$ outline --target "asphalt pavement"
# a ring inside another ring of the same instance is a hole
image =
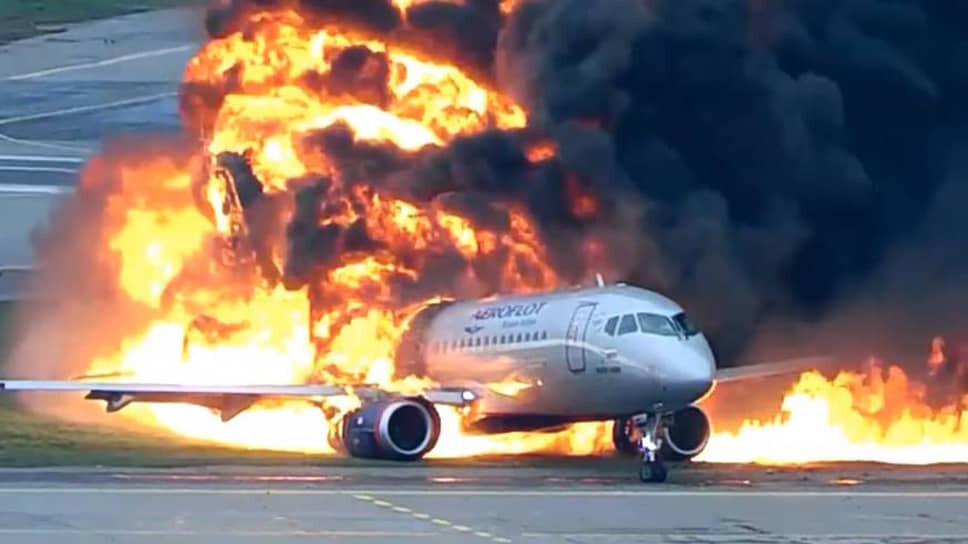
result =
[[[70,191],[86,158],[114,139],[129,139],[138,134],[178,131],[176,93],[185,63],[203,41],[200,15],[191,9],[150,12],[67,26],[65,32],[48,34],[0,46],[0,227],[0,267],[34,263],[31,234],[46,225],[64,191]],[[21,280],[0,274],[0,298],[8,298],[20,288]]]
[[[503,469],[483,468],[470,462],[456,466],[420,469],[389,467],[385,464],[287,469],[222,467],[166,470],[71,469],[0,471],[0,538],[23,543],[65,541],[83,544],[122,542],[234,543],[241,542],[278,543],[319,541],[356,543],[481,542],[655,543],[678,542],[715,543],[965,543],[968,539],[968,485],[933,468],[906,469],[899,479],[887,468],[842,469],[833,465],[820,469],[771,471],[764,467],[738,469],[747,480],[735,481],[735,467],[699,468],[702,478],[685,477],[664,485],[645,485],[617,475],[601,477],[586,464],[581,467],[529,466]],[[843,473],[866,473],[868,480],[844,479]]]

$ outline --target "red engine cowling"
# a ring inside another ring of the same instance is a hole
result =
[[[433,405],[420,398],[399,398],[391,401],[367,404],[347,414],[329,437],[330,445],[354,457],[408,461],[420,459],[436,446],[440,433],[440,417]]]

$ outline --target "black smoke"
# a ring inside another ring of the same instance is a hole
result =
[[[798,352],[832,347],[831,338],[866,346],[910,339],[922,346],[930,335],[965,327],[966,231],[962,224],[968,213],[968,164],[968,3],[948,0],[525,0],[509,17],[501,14],[499,0],[418,3],[402,15],[389,0],[233,0],[210,10],[206,22],[212,37],[259,31],[250,18],[256,11],[293,8],[319,27],[334,21],[464,66],[470,73],[500,87],[526,105],[532,122],[526,130],[487,132],[414,154],[354,140],[346,127],[332,127],[298,141],[299,154],[328,156],[344,184],[364,182],[412,199],[449,206],[483,224],[506,225],[507,218],[489,204],[498,198],[521,202],[537,217],[557,270],[569,281],[585,280],[595,271],[662,291],[683,303],[726,361],[781,344]],[[330,180],[317,178],[296,195],[296,217],[284,232],[290,251],[282,281],[299,286],[343,251],[368,249],[374,243],[361,226],[320,228],[321,196]],[[355,47],[342,54],[329,74],[307,74],[305,84],[321,93],[349,95],[376,105],[386,101],[387,58]],[[186,125],[205,117],[236,84],[229,73],[212,89],[182,89]],[[593,217],[577,217],[565,196],[570,182],[593,192],[602,208]],[[427,292],[462,268],[459,254],[446,254],[432,276],[401,288]],[[536,164],[527,159],[526,149],[542,137],[556,142],[557,158]],[[588,233],[602,238],[601,260],[589,262],[575,248]]]
[[[654,286],[683,301],[714,338],[722,354],[741,354],[756,330],[778,324],[821,322],[849,307],[853,320],[842,333],[863,322],[871,338],[917,331],[920,343],[927,344],[925,333],[964,326],[966,264],[960,219],[968,212],[964,161],[956,160],[965,150],[968,70],[968,5],[963,2],[848,0],[611,0],[528,1],[511,17],[500,36],[496,68],[499,82],[530,107],[534,117],[554,134],[565,134],[570,141],[560,151],[561,161],[579,163],[600,192],[637,200],[645,213],[632,227],[658,244],[658,260],[627,269],[627,278]],[[573,125],[591,119],[598,129],[576,131]],[[877,315],[892,327],[878,327]]]

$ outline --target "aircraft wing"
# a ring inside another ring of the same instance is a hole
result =
[[[200,405],[220,411],[223,422],[231,419],[261,399],[303,399],[310,402],[316,402],[326,398],[355,394],[367,400],[377,399],[388,394],[371,385],[349,386],[325,385],[195,385],[110,382],[96,382],[65,380],[0,380],[0,392],[84,392],[86,399],[106,401],[107,412],[115,412],[134,402],[173,403],[183,403]],[[422,396],[434,404],[465,405],[477,397],[472,391],[464,389],[441,389],[426,390]]]
[[[813,356],[774,362],[769,362],[719,369],[716,374],[716,382],[725,383],[775,376],[785,374],[801,373],[812,370],[823,370],[837,365],[840,361],[832,356]]]

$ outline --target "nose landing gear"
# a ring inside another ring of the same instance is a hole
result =
[[[658,483],[666,480],[668,471],[660,455],[661,441],[661,430],[662,418],[658,414],[646,413],[637,415],[632,418],[632,423],[641,434],[638,443],[638,447],[642,457],[639,475],[641,481]]]

